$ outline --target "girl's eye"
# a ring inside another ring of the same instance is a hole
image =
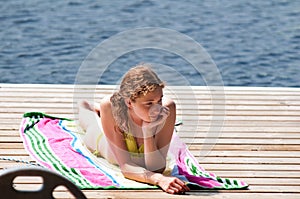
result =
[[[156,103],[162,105],[162,99],[161,99]]]
[[[151,106],[152,104],[152,102],[148,102],[150,103],[146,103],[146,106]]]

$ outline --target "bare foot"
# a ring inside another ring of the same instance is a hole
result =
[[[88,102],[85,100],[83,100],[83,101],[79,103],[79,106],[83,108],[87,109],[91,111],[96,112],[96,113],[100,118],[100,108],[97,107],[100,107],[95,104],[94,105],[93,107],[89,102]]]

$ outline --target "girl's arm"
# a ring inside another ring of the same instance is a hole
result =
[[[129,152],[127,151],[127,147],[124,141],[124,138],[122,134],[119,130],[115,128],[116,124],[115,124],[111,109],[111,103],[108,97],[102,100],[100,106],[101,120],[103,129],[114,155],[117,162],[124,176],[127,178],[146,183],[158,185],[157,180],[163,175],[151,172],[142,167],[135,164],[131,159]]]
[[[120,130],[116,128],[116,125],[115,120],[112,113],[112,107],[109,96],[107,96],[101,101],[100,106],[101,121],[103,130],[108,142],[118,164],[119,164],[120,168],[127,163],[132,163],[131,158],[124,140],[124,136]]]
[[[179,179],[175,177],[165,176],[162,174],[149,171],[141,167],[135,165],[125,164],[124,166],[123,164],[122,172],[125,177],[137,181],[146,183],[156,185],[162,188],[162,190],[163,190],[168,193],[173,194],[183,193],[190,190],[184,182],[183,182]]]
[[[143,132],[147,134],[145,137],[144,142],[145,164],[147,169],[152,171],[161,173],[164,171],[166,164],[166,158],[173,132],[176,116],[176,108],[175,104],[172,100],[168,100],[167,102],[163,104],[165,107],[162,112],[162,121],[156,121],[153,123],[159,123],[158,126],[154,126],[153,128],[148,129],[143,128],[144,131],[150,131],[148,132]]]
[[[169,193],[179,193],[184,192],[189,190],[187,186],[180,180],[178,178],[165,176],[160,173],[155,173],[135,164],[135,163],[131,161],[131,158],[124,140],[123,134],[115,128],[116,124],[115,124],[111,109],[111,104],[109,98],[105,98],[100,105],[100,109],[102,126],[106,137],[117,162],[118,163],[124,177],[141,182],[160,186],[163,190]],[[162,153],[166,155],[167,150],[163,150]],[[165,143],[159,143],[160,145]]]

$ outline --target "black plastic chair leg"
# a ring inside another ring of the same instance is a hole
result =
[[[79,188],[66,178],[56,173],[46,169],[31,167],[26,168],[20,168],[8,169],[4,171],[0,174],[0,198],[26,199],[54,199],[53,194],[54,189],[59,186],[64,186],[72,193],[75,198],[80,199],[86,199],[85,195],[82,192]],[[43,178],[43,184],[40,190],[36,191],[23,191],[17,190],[13,187],[13,183],[14,179],[19,176],[35,176]]]

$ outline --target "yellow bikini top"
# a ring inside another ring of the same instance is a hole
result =
[[[143,154],[144,152],[144,144],[142,144],[139,148],[136,141],[134,137],[131,133],[124,133],[125,142],[128,150],[132,155],[135,154],[135,155],[139,154]]]

